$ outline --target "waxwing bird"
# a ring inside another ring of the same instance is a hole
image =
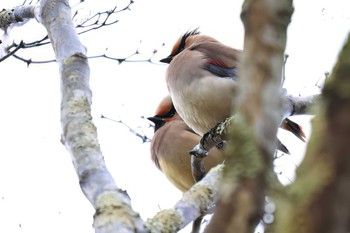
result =
[[[181,191],[184,192],[191,188],[195,182],[193,176],[192,177],[191,163],[189,152],[195,145],[199,143],[201,137],[188,127],[176,112],[169,95],[162,100],[157,109],[155,116],[147,118],[155,124],[155,132],[151,144],[151,157],[155,164],[165,175],[170,182]],[[210,151],[210,155],[204,159],[204,165],[207,170],[224,161],[223,151],[221,151],[216,148]]]
[[[166,81],[172,101],[178,113],[188,126],[201,136],[210,130],[217,124],[223,121],[230,116],[235,109],[235,99],[238,90],[237,75],[239,61],[242,51],[235,49],[223,44],[211,37],[199,34],[196,28],[194,31],[187,32],[177,40],[169,56],[159,61],[169,63],[166,75]],[[292,132],[303,140],[305,136],[301,128],[295,123],[290,120],[285,120],[282,125],[286,129]]]
[[[167,85],[174,105],[176,110],[187,125],[200,135],[202,135],[207,132],[218,123],[223,121],[230,116],[234,106],[234,96],[236,96],[238,89],[236,79],[237,67],[241,51],[232,48],[221,43],[215,39],[205,35],[200,35],[198,31],[194,30],[183,35],[175,44],[170,55],[166,58],[160,61],[169,63],[166,76]]]

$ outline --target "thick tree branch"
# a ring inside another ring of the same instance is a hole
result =
[[[333,232],[349,232],[350,228],[349,224],[350,220],[350,207],[349,203],[350,189],[349,183],[350,177],[350,149],[349,145],[350,129],[350,34],[341,53],[330,77],[325,84],[321,101],[321,106],[318,113],[313,121],[313,131],[307,149],[304,160],[297,170],[297,177],[295,182],[288,187],[287,191],[283,196],[279,196],[277,203],[280,209],[277,213],[275,232],[283,232],[288,233],[297,232],[301,233],[312,232],[324,233]]]
[[[35,12],[37,8],[38,7],[32,6],[18,6],[12,9],[4,9],[0,11],[0,29],[4,31],[4,32],[0,41],[0,61],[5,59],[10,56],[6,56],[9,52],[10,47],[11,40],[10,42],[9,36],[10,30],[15,26],[20,24],[21,25],[25,23],[30,19],[35,17],[36,13]],[[16,48],[12,51],[16,52],[18,49],[23,48],[24,43],[22,42],[21,42],[20,46],[15,46]]]
[[[97,138],[96,128],[92,121],[90,105],[91,105],[91,91],[89,85],[89,68],[87,60],[85,47],[81,44],[71,18],[71,12],[68,2],[64,0],[41,0],[38,20],[46,27],[60,70],[62,98],[61,107],[62,141],[71,155],[72,160],[79,178],[81,187],[85,195],[92,204],[96,210],[94,217],[94,225],[96,232],[144,232],[143,222],[140,218],[139,214],[132,210],[130,203],[130,199],[127,193],[118,188],[106,167],[103,158]]]
[[[224,184],[221,188],[220,197],[213,217],[205,232],[253,232],[263,213],[265,196],[268,190],[269,177],[273,172],[272,160],[275,149],[277,128],[282,120],[281,112],[282,102],[277,96],[281,96],[281,80],[282,66],[284,62],[283,56],[286,42],[286,32],[293,10],[291,0],[246,0],[243,5],[242,12],[242,19],[245,29],[245,43],[240,72],[240,93],[238,99],[238,113],[235,113],[234,122],[230,128],[230,137],[227,150],[227,157],[223,180]]]
[[[12,9],[4,9],[0,11],[0,29],[5,30],[11,26],[12,24],[21,23],[25,22],[26,20],[34,18],[36,14],[35,12],[37,8],[36,6],[28,5],[24,6],[18,6]]]
[[[319,104],[321,96],[320,94],[314,94],[316,95],[304,96],[295,96],[287,95],[285,100],[283,101],[282,108],[282,113],[283,119],[284,119],[290,116],[297,115],[302,115],[306,114],[313,115],[315,112],[315,107]]]
[[[210,209],[213,208],[216,202],[223,169],[224,165],[222,164],[216,167],[211,169],[205,177],[200,181],[194,185],[191,189],[184,193],[183,198],[177,202],[173,208],[160,211],[157,215],[147,221],[146,226],[150,232],[162,232],[166,233],[177,232],[181,229],[200,216],[205,213]]]

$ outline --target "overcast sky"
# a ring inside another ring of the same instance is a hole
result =
[[[69,155],[60,142],[60,93],[58,68],[55,63],[43,65],[30,65],[28,69],[26,64],[12,58],[0,63],[1,78],[0,91],[1,100],[0,135],[2,150],[0,158],[0,232],[42,233],[51,232],[93,232],[92,225],[93,208],[82,193]],[[120,188],[126,189],[131,197],[134,208],[139,211],[144,220],[154,215],[159,209],[172,207],[182,194],[174,188],[155,167],[150,160],[149,143],[143,143],[123,125],[107,120],[99,119],[100,114],[124,122],[140,132],[152,137],[153,131],[142,117],[152,116],[158,103],[167,92],[164,77],[166,65],[156,65],[148,63],[124,63],[118,66],[117,62],[104,59],[90,60],[91,72],[91,86],[93,93],[93,117],[98,129],[99,139],[107,165]],[[88,55],[102,54],[108,46],[109,55],[119,57],[130,55],[139,47],[141,53],[148,55],[155,49],[159,50],[154,60],[167,56],[176,39],[187,30],[199,27],[201,32],[216,38],[226,44],[242,49],[244,32],[240,18],[241,1],[218,0],[212,1],[186,0],[168,1],[156,0],[142,1],[136,0],[130,10],[120,14],[120,22],[113,26],[82,37],[82,42],[88,47]],[[333,65],[340,48],[350,28],[349,5],[347,0],[322,1],[312,0],[306,1],[296,0],[295,11],[288,32],[288,39],[286,53],[290,55],[287,64],[285,87],[292,93],[304,95],[317,92],[315,85]],[[277,165],[283,173],[281,178],[285,181],[292,179],[292,170],[300,159],[305,148],[304,144],[291,136],[281,132],[284,142],[293,154]],[[33,20],[24,26],[13,30],[13,39],[18,42],[22,39],[29,41],[41,39],[46,30]],[[124,1],[102,0],[98,1],[86,0],[82,14],[89,14],[88,6],[95,11],[110,9],[115,3],[122,8]],[[35,50],[21,51],[17,54],[34,59],[53,58],[51,46]],[[293,118],[302,124],[307,134],[310,134],[309,117]],[[8,8],[23,1],[1,0],[0,8]],[[76,3],[71,1],[72,7]]]

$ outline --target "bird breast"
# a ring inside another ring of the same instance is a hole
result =
[[[217,77],[205,69],[204,68],[208,63],[208,59],[201,53],[197,51],[187,50],[176,56],[169,66],[166,79],[170,94],[176,110],[189,127],[193,129],[197,133],[202,135],[208,131],[218,123],[230,116],[234,108],[234,97],[236,93],[237,85],[236,81],[230,79]]]

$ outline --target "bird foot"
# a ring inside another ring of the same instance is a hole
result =
[[[224,141],[221,142],[216,145],[216,148],[220,150],[223,149],[224,145]]]
[[[204,158],[208,155],[209,151],[203,148],[203,146],[201,144],[197,144],[189,153],[197,158]]]
[[[206,174],[206,170],[204,166],[203,159],[208,155],[208,151],[201,148],[200,144],[199,144],[193,148],[190,152],[191,156],[191,167],[192,175],[195,181],[196,182],[200,181]]]

